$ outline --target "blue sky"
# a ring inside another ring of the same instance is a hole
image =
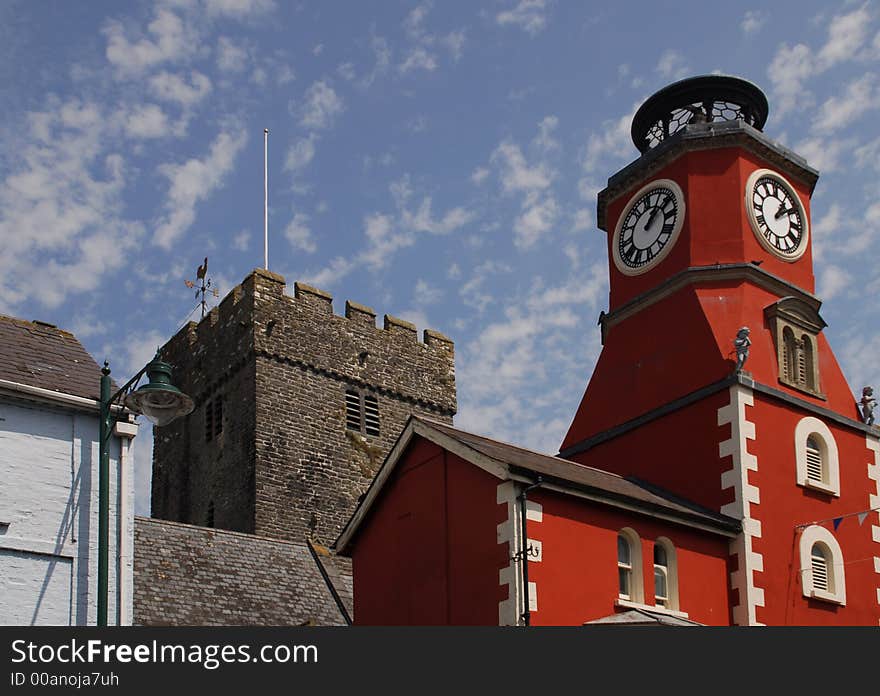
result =
[[[812,206],[817,284],[829,336],[854,390],[877,380],[879,280],[871,262],[880,249],[874,231],[880,221],[880,7],[875,3],[786,2],[773,3],[637,2],[594,3],[530,0],[471,2],[282,2],[278,0],[173,0],[154,2],[5,2],[0,7],[0,312],[72,329],[99,362],[108,357],[120,382],[138,370],[191,313],[196,302],[184,283],[207,254],[211,275],[223,294],[263,260],[263,127],[269,127],[270,270],[333,292],[337,313],[349,298],[455,338],[460,409],[456,425],[544,451],[556,452],[600,350],[596,318],[607,305],[607,264],[603,234],[595,226],[596,195],[608,176],[638,156],[629,138],[630,117],[647,96],[676,79],[716,71],[746,77],[766,91],[771,107],[765,133],[805,156],[821,174]],[[151,438],[145,426],[137,439],[137,510],[147,513]]]

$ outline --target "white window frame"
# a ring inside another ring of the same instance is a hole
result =
[[[618,580],[618,595],[620,599],[640,604],[644,603],[644,579],[641,540],[638,534],[631,528],[627,527],[618,531],[618,539],[622,537],[629,545],[630,555],[629,571],[630,575],[630,592],[629,596],[621,594]],[[618,578],[621,565],[618,561]]]
[[[815,417],[809,416],[800,420],[795,429],[794,441],[796,461],[796,474],[797,484],[804,487],[828,493],[836,497],[840,497],[839,462],[838,447],[831,431],[825,423]],[[807,455],[807,438],[812,438],[820,447],[824,480],[820,482],[808,476]]]
[[[659,537],[655,542],[655,546],[660,546],[665,550],[667,564],[665,565],[667,592],[666,605],[656,605],[674,611],[679,610],[679,592],[678,581],[677,558],[675,546],[668,537]],[[655,595],[655,604],[657,600]]]
[[[833,534],[827,529],[818,525],[811,525],[802,531],[799,543],[802,592],[804,597],[820,600],[845,606],[846,602],[846,594],[844,564],[843,556],[839,545]],[[828,590],[813,588],[813,575],[812,552],[813,548],[817,543],[823,545],[828,552],[827,556],[828,562],[827,570]]]

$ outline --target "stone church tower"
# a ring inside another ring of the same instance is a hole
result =
[[[193,414],[155,432],[151,514],[157,518],[289,540],[315,539],[329,545],[344,525],[411,414],[421,414],[451,423],[456,408],[453,342],[441,334],[427,329],[420,343],[414,325],[385,314],[383,328],[377,328],[373,309],[346,301],[345,316],[333,315],[331,295],[297,282],[293,298],[284,294],[285,278],[264,270],[255,270],[200,322],[187,324],[159,352],[174,368],[174,382],[197,402]]]

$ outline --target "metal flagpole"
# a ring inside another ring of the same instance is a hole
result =
[[[264,269],[268,271],[268,139],[269,129],[264,127]]]

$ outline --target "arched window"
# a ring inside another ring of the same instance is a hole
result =
[[[786,326],[783,331],[783,375],[786,380],[790,382],[797,382],[797,349],[794,334],[790,327]]]
[[[795,429],[796,480],[798,485],[822,491],[836,496],[840,496],[839,463],[837,446],[831,430],[819,419],[812,417],[805,417],[799,421]]]
[[[617,539],[619,595],[620,598],[640,603],[644,601],[643,578],[641,555],[641,542],[636,532],[630,528],[625,528],[619,532]]]
[[[818,525],[812,525],[802,531],[799,545],[801,564],[802,593],[806,597],[846,605],[844,561],[840,546],[832,533],[827,529]]]
[[[674,610],[678,610],[678,589],[677,568],[675,547],[669,539],[662,537],[654,543],[654,569],[655,605]]]
[[[799,372],[801,377],[800,381],[809,391],[815,391],[817,388],[815,381],[814,356],[813,351],[813,343],[810,337],[806,334],[801,337],[802,350],[801,351],[803,367]]]

